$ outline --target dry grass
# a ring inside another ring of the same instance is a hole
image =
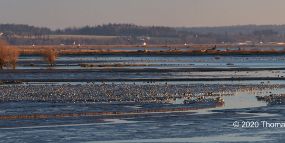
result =
[[[44,50],[40,53],[44,56],[44,60],[48,62],[50,66],[54,66],[54,64],[57,58],[58,54],[56,50],[52,48],[49,48]]]
[[[3,69],[5,67],[9,68],[10,67],[14,69],[16,68],[16,64],[19,56],[19,52],[18,49],[12,46],[8,46],[10,45],[6,42],[2,40],[0,40],[0,69]]]
[[[99,54],[151,54],[156,55],[171,54],[178,55],[182,54],[191,55],[195,54],[200,55],[224,55],[239,54],[243,55],[252,54],[285,54],[285,51],[267,50],[231,50],[227,51],[209,50],[189,50],[185,51],[177,50],[172,50],[154,51],[150,50],[146,51],[142,51],[138,50],[139,51],[119,50],[105,50],[81,49],[67,49],[65,50],[56,50],[58,51],[56,55],[58,54],[63,55],[78,55]],[[41,49],[42,50],[33,49],[35,50],[29,49],[27,50],[21,50],[21,54],[26,55],[43,55],[46,57],[50,54],[49,50],[45,50]]]
[[[241,46],[226,44],[193,44],[190,46],[181,45],[177,44],[178,45],[148,45],[147,51],[135,51],[130,49],[137,47],[144,47],[141,45],[86,45],[78,47],[77,46],[67,45],[62,46],[58,45],[53,45],[55,46],[49,45],[43,46],[39,45],[34,47],[30,46],[18,46],[22,54],[27,55],[31,54],[42,55],[48,49],[54,49],[61,55],[69,55],[92,54],[152,54],[156,55],[163,54],[190,54],[188,55],[195,54],[203,54],[201,55],[210,54],[218,55],[231,54],[285,54],[285,50],[279,51],[274,50],[275,45],[264,45],[255,47],[258,50],[246,49],[253,46]],[[219,47],[227,49],[235,48],[239,47],[241,50],[228,50],[224,51],[214,50],[213,47]],[[152,48],[165,48],[160,51],[152,50]],[[186,46],[190,50],[180,50],[180,48],[185,48]],[[125,49],[127,50],[116,49],[118,48],[128,48],[131,50]]]

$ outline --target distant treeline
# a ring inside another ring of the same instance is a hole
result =
[[[109,24],[94,26],[90,26],[52,30],[48,28],[25,25],[9,24],[0,24],[0,28],[1,38],[5,39],[12,44],[24,45],[35,44],[70,44],[74,42],[84,44],[140,44],[144,41],[154,44],[162,44],[205,43],[230,43],[252,41],[252,43],[269,42],[281,42],[285,41],[285,25],[250,25],[236,26],[214,27],[197,27],[191,28],[152,26],[140,26],[132,24]],[[89,35],[89,38],[76,36],[70,37],[71,36],[55,38],[54,35]],[[90,38],[91,35],[102,36],[113,36],[113,38]]]
[[[31,36],[38,35],[42,35],[53,34],[54,32],[48,28],[43,28],[32,26],[20,24],[0,24],[0,33],[4,33],[6,36],[17,35],[28,35],[26,36],[31,35]]]
[[[161,37],[174,37],[178,36],[177,30],[175,28],[158,26],[153,26],[149,27],[139,26],[131,24],[108,24],[106,25],[102,25],[96,26],[90,27],[92,26],[87,26],[79,28],[69,28],[61,30],[56,30],[55,33],[58,34],[67,34],[86,35],[95,35],[114,36],[142,36]]]
[[[14,34],[21,35],[42,35],[53,34],[74,35],[91,35],[112,36],[144,36],[165,37],[174,37],[178,35],[177,31],[175,28],[159,26],[148,26],[150,27],[139,26],[131,24],[110,24],[94,26],[88,26],[77,28],[71,28],[52,30],[48,28],[37,27],[33,26],[26,25],[6,24],[0,24],[0,32],[1,32],[12,35]]]

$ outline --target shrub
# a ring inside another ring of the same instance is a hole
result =
[[[1,68],[2,70],[5,65],[7,61],[7,55],[8,57],[7,52],[8,49],[7,48],[7,43],[1,40],[0,43],[0,70]]]
[[[17,60],[19,56],[19,52],[18,49],[12,46],[9,46],[5,41],[1,40],[0,41],[0,69],[3,69],[5,67],[12,67],[14,70],[16,67]]]
[[[58,55],[56,50],[52,48],[48,48],[50,49],[47,49],[43,51],[44,58],[45,62],[46,60],[50,66],[54,66],[54,64]]]
[[[14,70],[16,67],[17,62],[19,55],[19,50],[13,47],[9,47],[11,48],[8,53],[8,66],[12,67]]]

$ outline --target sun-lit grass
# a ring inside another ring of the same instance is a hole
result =
[[[52,48],[49,48],[44,50],[40,53],[44,56],[44,60],[47,61],[50,66],[53,66],[55,62],[58,55],[57,51],[56,50]]]
[[[10,46],[9,44],[2,40],[0,40],[0,69],[3,69],[5,67],[9,68],[10,67],[14,69],[16,68],[16,64],[19,56],[19,52],[17,48],[13,46]]]
[[[222,55],[227,54],[284,54],[285,50],[274,50],[274,47],[281,47],[274,45],[268,45],[256,46],[253,50],[252,46],[241,46],[225,44],[194,44],[185,46],[184,44],[177,44],[173,45],[148,45],[145,47],[141,45],[84,45],[80,46],[68,45],[48,45],[26,46],[17,46],[20,50],[21,54],[28,55],[44,55],[45,52],[47,52],[47,49],[55,49],[57,52],[57,54],[64,55],[92,54],[157,54],[155,55],[162,54],[184,54],[188,55],[195,54],[199,54],[203,55],[210,54]],[[225,48],[223,50],[219,50],[213,47]],[[135,48],[141,48],[138,50],[132,50]],[[155,48],[159,48],[162,50],[155,50]],[[238,46],[239,50],[235,50]],[[119,48],[125,48],[123,50]]]

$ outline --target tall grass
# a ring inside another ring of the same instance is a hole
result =
[[[52,48],[48,48],[48,49],[43,50],[42,54],[43,54],[45,62],[46,60],[50,66],[54,66],[54,64],[57,58],[58,54],[56,50]]]
[[[8,46],[10,45],[6,42],[2,40],[0,40],[0,69],[3,69],[5,67],[10,68],[10,67],[14,69],[16,68],[17,61],[19,56],[19,50],[16,48],[12,46]]]

